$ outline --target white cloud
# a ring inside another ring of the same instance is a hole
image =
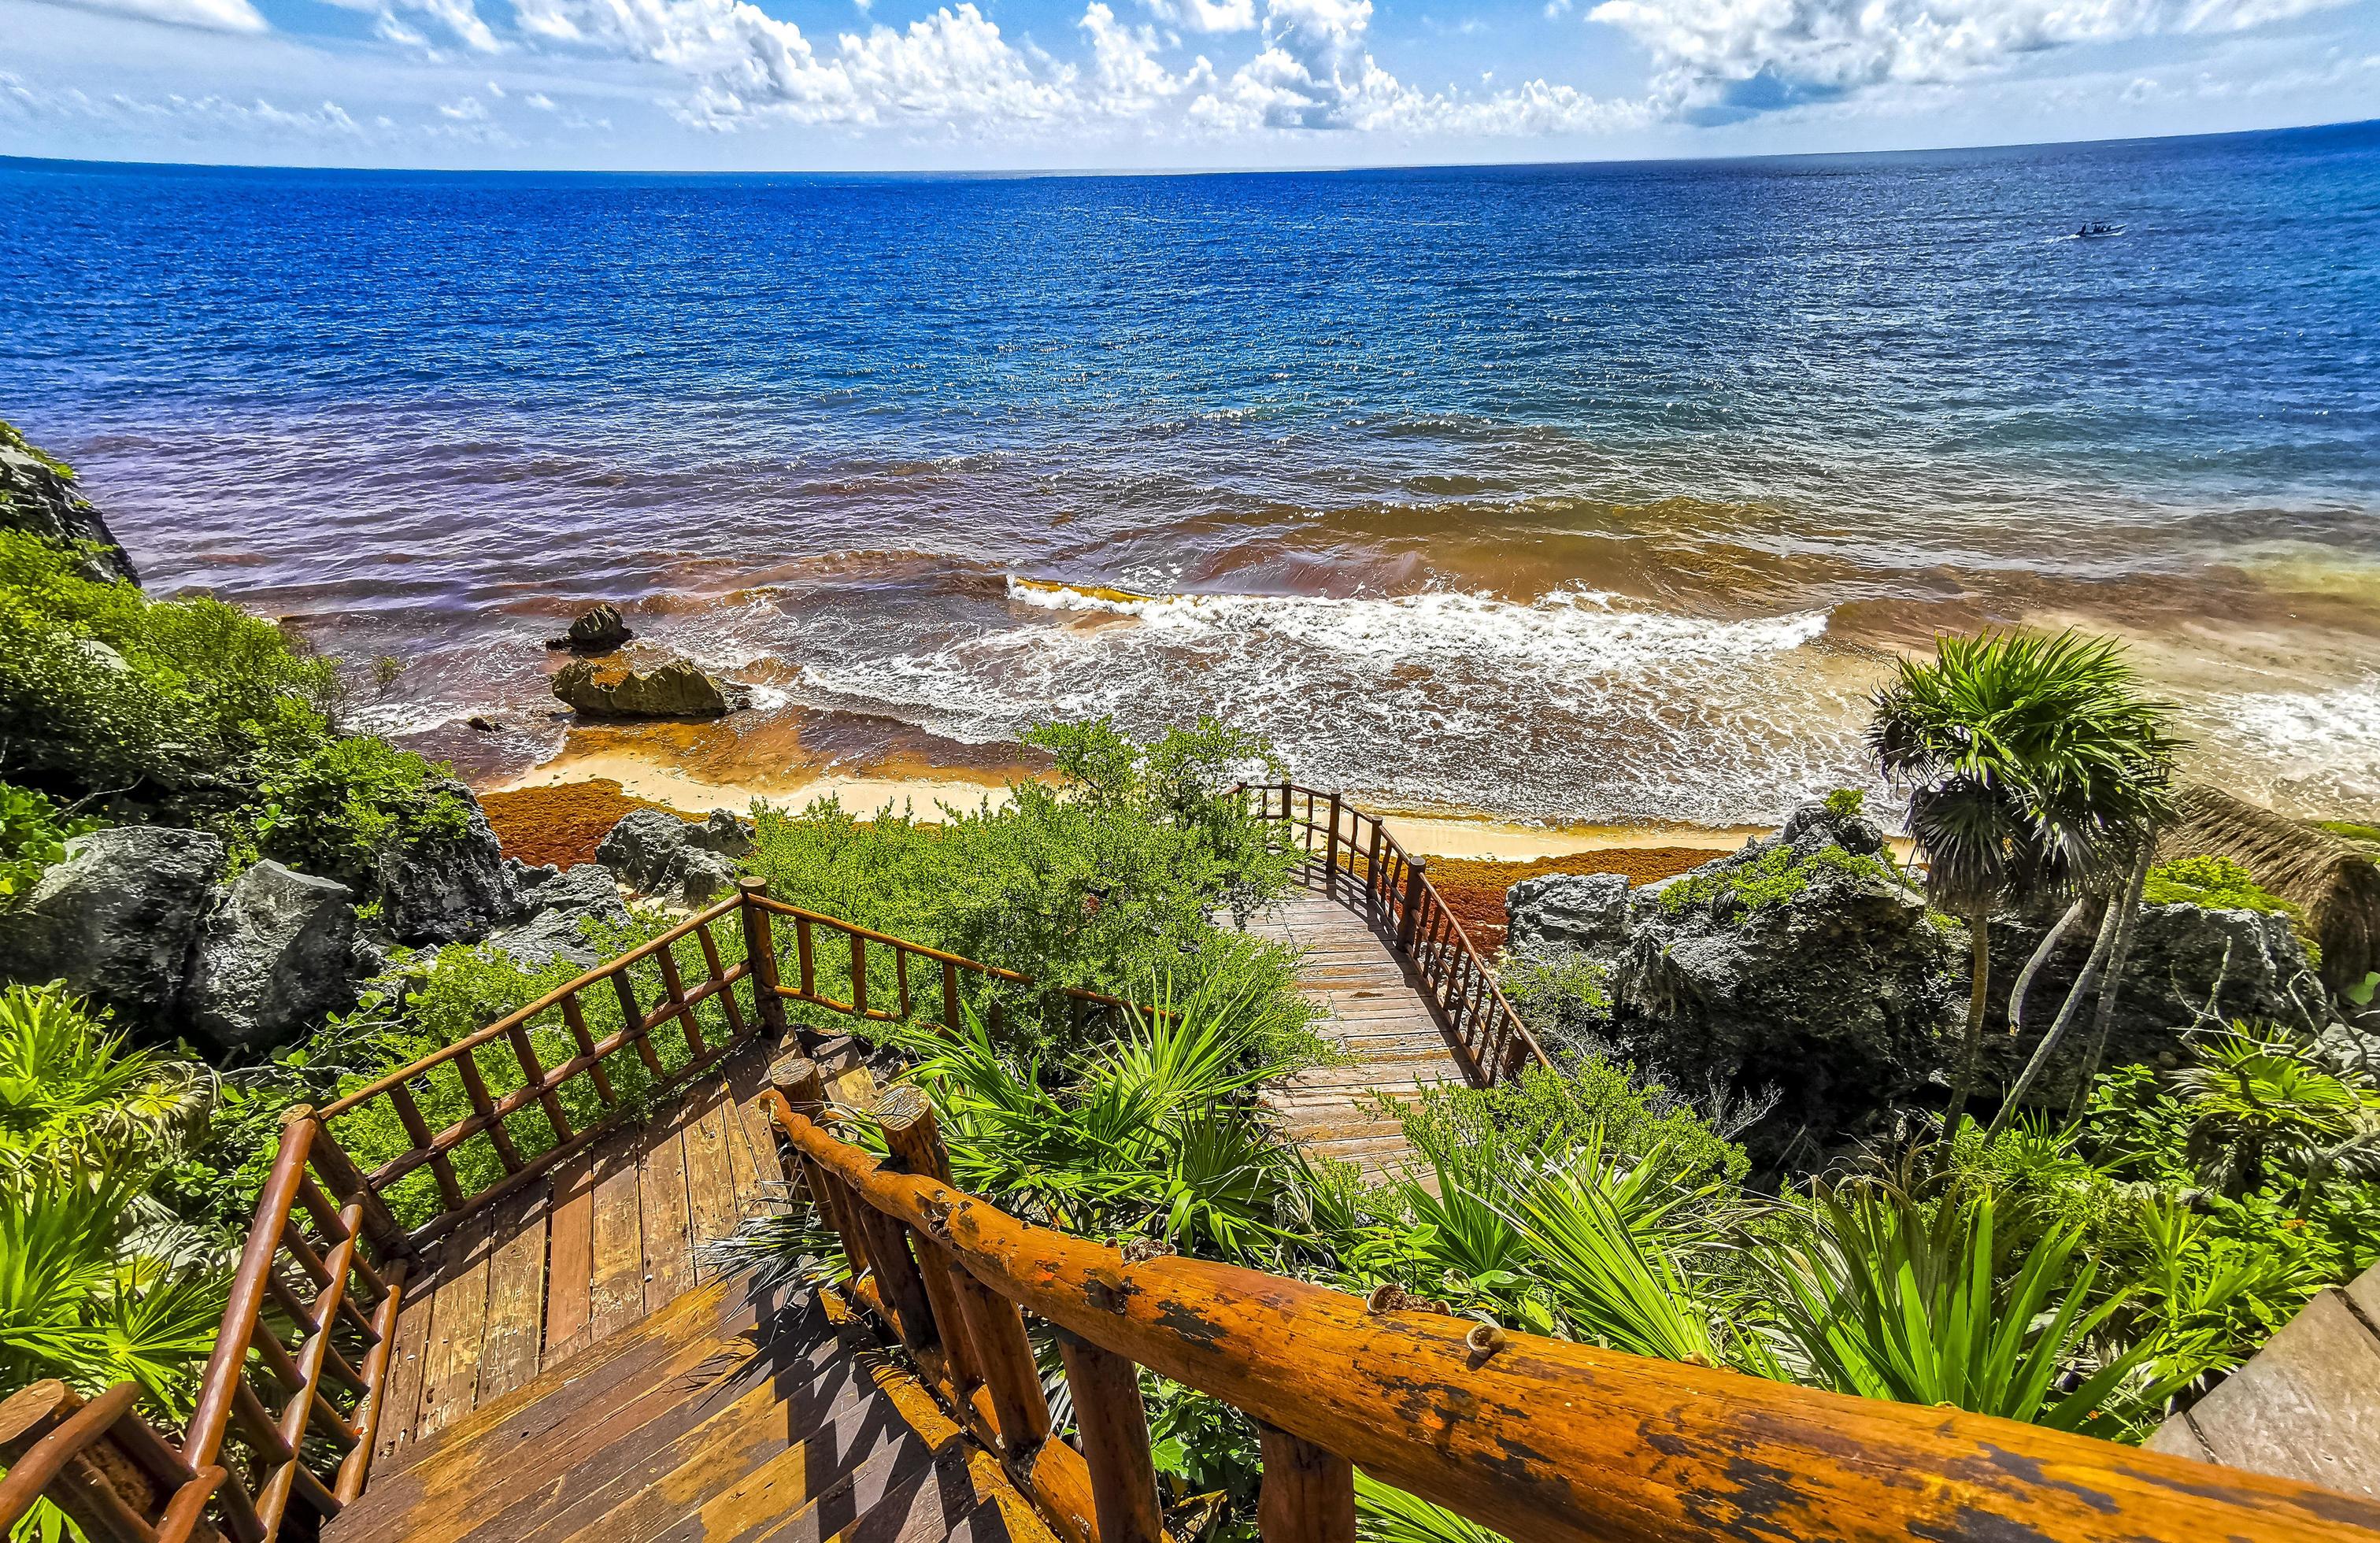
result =
[[[439,104],[436,110],[440,116],[452,121],[467,123],[486,122],[489,116],[487,107],[473,96],[466,95],[455,103]]]
[[[249,0],[54,0],[57,3],[80,8],[209,30],[254,33],[269,30],[268,23]]]
[[[536,110],[552,113],[560,111],[557,104],[548,96],[540,92],[529,94],[523,98],[525,104]]]
[[[1957,80],[2004,66],[2021,56],[2062,46],[2171,33],[2232,31],[2338,4],[2343,0],[1602,0],[1588,18],[1619,28],[1652,53],[1655,67],[1650,95],[1657,107],[1695,122],[1725,122],[1782,108],[1833,100],[1885,83],[1917,84]]]
[[[1160,20],[1190,31],[1208,33],[1242,32],[1257,26],[1255,0],[1142,0],[1148,10]]]
[[[336,102],[326,100],[314,108],[285,109],[261,97],[245,102],[212,94],[192,97],[176,93],[147,100],[122,93],[93,95],[80,90],[39,88],[13,74],[0,70],[0,103],[11,115],[64,118],[118,128],[160,129],[187,136],[225,128],[305,140],[340,139],[359,136],[362,130],[347,111]]]

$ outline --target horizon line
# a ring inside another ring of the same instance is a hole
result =
[[[2203,133],[2154,134],[2083,140],[2015,140],[1885,149],[1566,158],[1548,160],[1352,163],[1257,166],[966,168],[733,170],[397,165],[360,166],[238,162],[183,162],[96,159],[0,153],[0,167],[97,169],[103,172],[285,173],[369,176],[733,178],[780,177],[844,177],[893,180],[1172,177],[1176,176],[1338,176],[1369,173],[1513,170],[1861,159],[1978,153],[1998,151],[2083,149],[2374,128],[2380,128],[2380,116]]]

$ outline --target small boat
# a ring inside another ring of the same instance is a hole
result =
[[[2124,235],[2125,227],[2122,224],[2088,223],[2078,228],[2074,235],[2077,239],[2088,239],[2119,236]]]

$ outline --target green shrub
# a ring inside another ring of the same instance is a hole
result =
[[[1569,1048],[1585,1048],[1607,1020],[1610,1005],[1604,967],[1576,950],[1507,955],[1500,965],[1499,983],[1511,1004],[1539,1040]]]
[[[458,837],[468,831],[472,805],[441,783],[452,777],[452,769],[371,736],[330,739],[296,755],[271,757],[264,761],[252,800],[226,820],[236,856],[250,857],[269,857],[298,869],[360,885],[366,881],[377,858],[389,848],[426,837]]]
[[[2270,914],[2299,915],[2299,908],[2260,887],[2245,866],[2218,856],[2194,856],[2158,864],[2149,869],[2143,892],[2143,903],[2155,905],[2184,903],[2217,909],[2242,909]]]
[[[1805,857],[1782,844],[1766,851],[1749,862],[1706,873],[1691,873],[1673,881],[1658,892],[1661,906],[1674,916],[1698,904],[1741,915],[1767,905],[1788,903],[1803,893],[1821,869],[1833,869],[1856,876],[1876,878],[1899,887],[1903,880],[1893,865],[1874,855],[1855,855],[1839,845],[1828,844]]]
[[[166,783],[241,764],[269,742],[285,741],[294,723],[309,727],[318,740],[341,692],[334,663],[301,652],[277,627],[209,597],[152,601],[133,584],[95,582],[79,572],[73,553],[22,532],[0,531],[0,631],[18,642],[0,655],[0,753],[6,764],[47,767],[83,778],[95,788],[145,777]],[[310,711],[310,720],[292,719],[291,704]]]
[[[1218,907],[1246,916],[1286,887],[1293,857],[1273,831],[1226,793],[1232,763],[1263,755],[1251,742],[1208,721],[1142,747],[1102,722],[1042,727],[1028,736],[1057,758],[1059,786],[1028,780],[1012,784],[1005,806],[943,810],[943,823],[926,826],[905,813],[861,821],[830,799],[795,815],[756,808],[756,847],[747,863],[781,900],[1032,977],[1045,990],[1076,986],[1116,994],[1125,983],[1175,978],[1193,990],[1218,980],[1263,1016],[1275,1044],[1312,1044],[1303,1028],[1311,1012],[1294,990],[1294,958],[1282,947],[1216,923]],[[1020,1046],[1064,1030],[1062,1014],[1011,1014],[1002,1022]],[[820,979],[839,995],[847,985],[848,962],[825,950],[819,960]]]
[[[1693,1185],[1714,1180],[1739,1185],[1750,1170],[1743,1148],[1722,1137],[1692,1104],[1662,1084],[1639,1082],[1632,1066],[1607,1058],[1580,1057],[1560,1071],[1532,1065],[1518,1079],[1486,1088],[1442,1085],[1428,1087],[1399,1109],[1405,1134],[1419,1151],[1435,1158],[1470,1152],[1463,1160],[1490,1167],[1527,1163],[1585,1148],[1597,1130],[1612,1153],[1633,1160],[1661,1151],[1667,1170],[1679,1183]]]
[[[1840,788],[1828,793],[1823,801],[1825,809],[1831,818],[1840,822],[1863,817],[1865,809],[1865,791],[1855,788]]]
[[[90,819],[62,819],[55,805],[42,794],[0,782],[0,906],[31,889],[47,868],[64,859],[66,840],[98,828],[100,821]]]

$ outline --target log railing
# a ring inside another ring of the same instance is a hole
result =
[[[954,1189],[930,1108],[912,1089],[895,1088],[871,1112],[892,1156],[881,1160],[834,1134],[856,1120],[826,1104],[818,1066],[796,1057],[771,1067],[777,1117],[807,1188],[854,1269],[846,1292],[905,1343],[944,1404],[985,1442],[1060,1536],[1075,1543],[1163,1543],[1139,1367],[1232,1403],[1259,1423],[1262,1464],[1258,1527],[1266,1543],[1347,1543],[1354,1537],[1354,1467],[1518,1539],[1586,1543],[1746,1543],[1755,1539],[2025,1539],[2032,1543],[2155,1538],[2364,1539],[2380,1525],[2380,1502],[1975,1414],[1834,1394],[1726,1370],[1643,1358],[1410,1307],[1392,1291],[1366,1298],[1228,1265],[1167,1256],[1142,1257],[1026,1222]],[[1077,1418],[1074,1443],[1055,1436],[1025,1315],[1055,1331]]]
[[[1378,817],[1354,808],[1336,793],[1325,793],[1285,783],[1248,785],[1245,791],[1257,818],[1279,825],[1316,870],[1325,895],[1347,905],[1411,962],[1422,990],[1458,1051],[1466,1074],[1481,1087],[1506,1080],[1528,1064],[1551,1065],[1547,1055],[1501,992],[1491,967],[1428,878],[1426,859],[1407,853]]]

